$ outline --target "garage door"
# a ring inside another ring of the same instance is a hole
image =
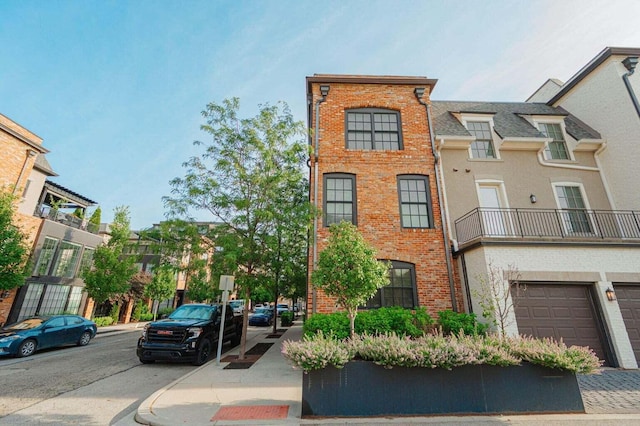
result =
[[[636,285],[632,285],[614,284],[615,292],[622,315],[636,359],[640,364],[640,284]]]
[[[600,322],[595,312],[590,289],[590,285],[543,283],[521,283],[526,285],[526,291],[517,291],[512,287],[512,296],[516,304],[515,311],[519,334],[537,337],[550,337],[557,340],[562,339],[567,346],[576,345],[590,347],[608,365],[610,361],[607,356]]]

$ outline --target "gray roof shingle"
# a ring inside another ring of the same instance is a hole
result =
[[[480,102],[432,101],[433,123],[436,135],[445,136],[471,136],[467,130],[452,113],[464,113],[493,114],[494,129],[501,138],[540,138],[545,137],[537,129],[521,116],[528,115],[563,116],[567,132],[576,139],[600,139],[601,137],[599,133],[561,107],[552,107],[543,103]]]

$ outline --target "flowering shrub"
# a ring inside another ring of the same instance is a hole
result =
[[[572,346],[568,348],[562,341],[558,342],[549,338],[539,339],[531,337],[523,337],[516,339],[510,339],[510,341],[513,353],[526,361],[543,366],[562,369],[584,374],[592,373],[598,369],[602,363],[591,349],[586,347]]]
[[[282,354],[296,367],[307,371],[324,368],[330,365],[340,368],[349,361],[355,358],[371,361],[386,368],[391,368],[395,366],[451,369],[456,366],[482,364],[501,366],[518,365],[523,361],[552,368],[556,368],[584,374],[594,372],[601,364],[595,354],[587,348],[573,346],[568,348],[561,342],[556,342],[550,339],[518,338],[502,339],[496,336],[443,335],[435,334],[413,339],[409,337],[394,334],[374,335],[365,334],[355,336],[351,339],[342,340],[320,333],[314,336],[306,336],[300,342],[286,341],[283,345]]]
[[[307,371],[324,368],[330,365],[340,368],[354,357],[354,353],[349,341],[341,341],[332,336],[326,336],[321,332],[312,337],[305,336],[302,341],[294,341],[288,340],[283,343],[281,353],[296,367]]]

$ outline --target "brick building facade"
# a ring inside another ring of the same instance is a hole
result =
[[[311,138],[312,152],[310,162],[310,200],[322,213],[315,224],[309,254],[309,272],[313,270],[319,254],[324,247],[330,223],[345,220],[355,223],[366,240],[376,248],[378,259],[392,261],[391,285],[383,289],[369,303],[368,307],[398,305],[410,308],[425,307],[432,316],[442,310],[460,307],[460,290],[449,262],[448,242],[444,238],[434,154],[432,149],[427,108],[430,93],[436,81],[422,77],[388,77],[325,75],[307,76],[307,94],[309,101],[309,127],[313,129]],[[335,301],[312,287],[310,276],[307,306],[308,313],[336,311]]]

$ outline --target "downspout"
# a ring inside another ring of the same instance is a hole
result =
[[[634,72],[639,60],[638,57],[628,57],[622,61],[622,63],[628,71],[627,73],[622,76],[623,79],[637,113],[640,117],[640,104],[630,83],[629,78]]]
[[[318,229],[318,217],[315,213],[319,210],[318,201],[318,170],[319,148],[319,130],[320,104],[326,101],[326,97],[329,91],[329,86],[322,85],[320,88],[322,97],[316,101],[314,107],[315,111],[314,134],[314,156],[313,160],[314,166],[314,198],[313,203],[315,212],[314,212],[313,235],[313,270],[315,271],[317,267],[318,257],[317,239]],[[316,314],[316,300],[317,294],[316,289],[312,287],[312,314]]]
[[[27,149],[26,152],[26,156],[20,173],[12,192],[12,195],[16,195],[15,194],[19,187],[20,182],[22,179],[26,169],[29,159],[29,158],[33,157],[38,154],[37,153],[37,152],[31,149]]]
[[[430,105],[422,100],[425,88],[415,88],[414,93],[419,103],[424,106],[427,114],[428,128],[431,147],[434,158],[435,164],[434,170],[436,179],[436,185],[439,203],[439,208],[441,219],[441,225],[443,237],[443,243],[445,252],[452,307],[453,312],[458,312],[457,303],[455,295],[455,284],[453,278],[453,271],[451,261],[451,252],[448,239],[449,234],[447,230],[448,229],[446,216],[444,211],[443,198],[439,168],[440,157],[435,147],[434,132],[432,124],[431,112]]]

